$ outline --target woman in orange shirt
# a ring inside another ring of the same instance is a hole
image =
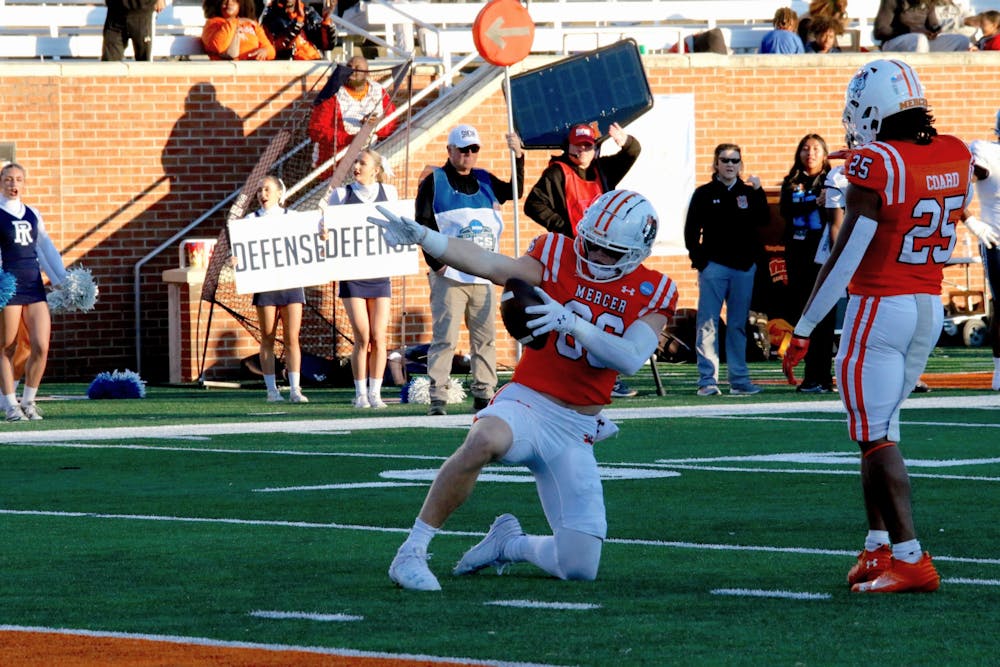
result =
[[[253,0],[203,0],[203,9],[206,20],[202,35],[202,41],[207,55],[214,60],[275,60],[275,50],[261,26],[255,19]]]

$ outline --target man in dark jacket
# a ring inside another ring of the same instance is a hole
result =
[[[107,12],[103,30],[102,61],[123,61],[125,49],[131,39],[136,61],[150,61],[152,57],[152,38],[153,12],[160,13],[166,6],[166,0],[106,0]]]
[[[609,127],[608,134],[622,149],[616,154],[597,158],[596,148],[598,135],[590,125],[578,124],[570,128],[562,154],[551,158],[550,162],[526,198],[524,209],[527,216],[548,230],[574,238],[576,226],[588,205],[600,195],[616,188],[637,159],[641,149],[639,142],[615,123]]]

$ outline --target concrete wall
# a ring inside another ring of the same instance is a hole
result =
[[[136,366],[133,278],[137,262],[240,185],[278,127],[308,113],[308,97],[325,72],[321,63],[179,63],[5,64],[3,103],[0,107],[0,142],[15,142],[17,160],[29,170],[25,201],[39,209],[66,264],[80,263],[92,269],[102,291],[95,313],[55,317],[48,377],[89,380],[99,371]],[[695,97],[698,184],[709,179],[712,151],[717,142],[732,141],[743,146],[748,172],[758,174],[768,187],[777,187],[792,162],[794,148],[803,133],[819,132],[835,147],[843,135],[840,120],[845,85],[854,71],[871,54],[842,54],[834,56],[698,56],[647,56],[644,61],[654,94],[692,93]],[[1000,58],[992,53],[909,55],[924,84],[940,130],[968,140],[990,137],[1000,92],[992,83]],[[161,273],[177,265],[177,248],[173,246],[141,268],[142,377],[154,382],[168,379],[167,289]],[[390,347],[400,346],[404,318],[407,344],[429,340],[426,277],[415,276],[396,282]],[[504,177],[510,174],[502,137],[507,125],[503,95],[498,91],[464,117],[487,138],[478,164]],[[255,351],[255,342],[232,320],[216,311],[209,343],[209,375],[232,375],[236,360]],[[444,162],[445,126],[434,141],[412,152],[408,174],[397,174],[397,183],[409,183],[412,197],[422,169]],[[682,306],[693,307],[697,296],[695,277],[684,257],[657,257],[650,262],[679,281]],[[547,163],[548,151],[530,153],[526,171],[529,188]],[[190,236],[215,237],[225,218],[223,210]],[[513,345],[501,334],[499,343],[501,363],[513,363]],[[522,215],[520,234],[523,246],[539,229]],[[197,305],[183,319],[197,322]],[[965,278],[953,268],[949,275],[959,282]],[[501,250],[513,251],[510,234]],[[971,273],[981,285],[980,270]],[[964,254],[964,239],[955,254]]]

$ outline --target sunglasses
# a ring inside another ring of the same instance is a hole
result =
[[[471,153],[476,154],[480,151],[480,145],[471,145],[466,147],[456,147],[456,150],[463,154],[467,154]]]
[[[738,164],[742,161],[740,157],[734,158],[720,157],[719,160],[721,163],[728,164]]]

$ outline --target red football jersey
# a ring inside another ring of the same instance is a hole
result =
[[[876,233],[849,285],[851,294],[878,296],[923,293],[940,294],[944,265],[950,258],[956,242],[956,226],[966,205],[971,180],[972,156],[966,145],[954,136],[938,135],[927,146],[904,142],[872,142],[852,151],[845,165],[845,172],[850,184],[879,192],[882,202]]]
[[[662,273],[640,266],[630,273],[612,282],[594,282],[578,275],[572,239],[558,233],[548,233],[534,239],[526,253],[544,264],[541,287],[551,298],[567,307],[580,317],[610,332],[620,335],[637,319],[655,311],[671,317],[676,307],[677,292],[675,283]],[[558,398],[571,405],[594,405],[610,403],[610,396],[618,371],[606,368],[595,359],[570,335],[553,331],[541,351],[526,347],[512,377],[514,381]]]

